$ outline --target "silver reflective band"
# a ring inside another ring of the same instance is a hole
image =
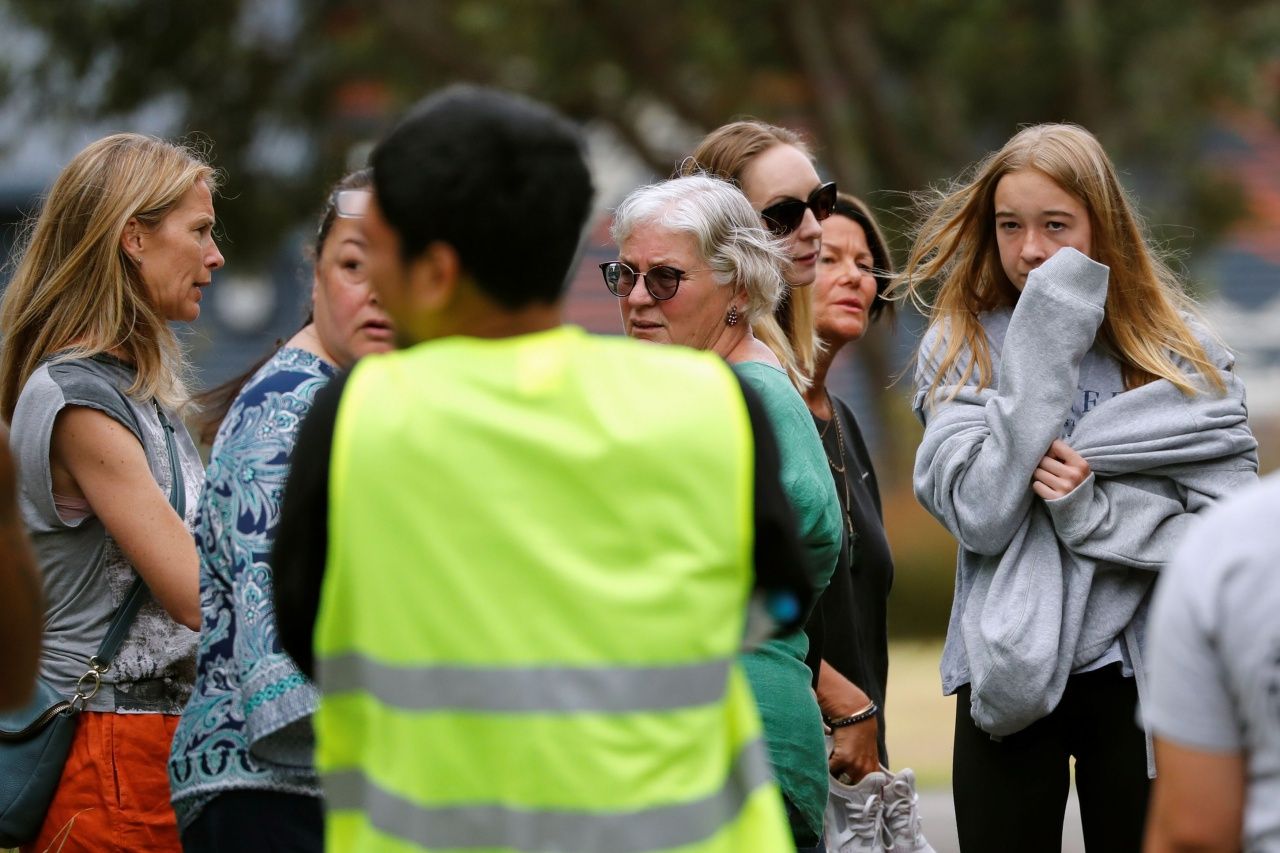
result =
[[[736,819],[753,792],[771,779],[767,755],[760,739],[748,743],[739,754],[722,788],[706,797],[689,802],[626,812],[534,810],[491,803],[463,806],[421,806],[377,786],[357,769],[324,776],[323,785],[328,811],[359,811],[380,832],[429,849],[499,848],[538,853],[644,853],[693,844],[705,840]]]
[[[321,660],[318,664],[318,682],[324,695],[366,690],[387,706],[410,710],[452,710],[503,713],[576,712],[641,712],[695,707],[721,701],[725,693],[731,661],[725,660],[659,667],[554,667],[490,668],[447,666],[390,666],[357,654]]]

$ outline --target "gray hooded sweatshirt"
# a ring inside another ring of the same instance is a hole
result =
[[[940,668],[947,695],[970,683],[972,719],[983,730],[997,737],[1017,732],[1056,709],[1071,673],[1094,662],[1122,637],[1142,696],[1146,688],[1141,655],[1148,599],[1156,575],[1196,513],[1224,495],[1256,480],[1256,443],[1247,425],[1243,385],[1232,371],[1232,355],[1193,326],[1228,390],[1186,396],[1164,379],[1121,393],[1077,421],[1069,443],[1088,461],[1093,473],[1066,497],[1044,502],[1031,489],[1032,476],[1053,440],[1061,437],[1075,396],[1081,362],[1092,349],[1103,318],[1109,269],[1066,247],[1030,275],[1014,310],[982,315],[992,358],[993,386],[978,390],[976,375],[960,388],[944,379],[929,402],[925,395],[946,345],[945,331],[934,325],[921,345],[914,409],[926,428],[913,473],[916,497],[959,541],[955,596]]]

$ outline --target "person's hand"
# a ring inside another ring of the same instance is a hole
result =
[[[852,784],[856,784],[868,774],[877,771],[880,766],[878,746],[878,720],[874,716],[862,722],[832,730],[832,751],[828,760],[830,772],[836,778],[846,774]]]
[[[832,738],[832,750],[828,761],[831,774],[837,777],[844,773],[855,783],[880,767],[878,744],[878,719],[874,717],[858,723],[829,730]],[[820,664],[817,691],[818,704],[827,719],[839,719],[857,714],[870,705],[872,701],[868,694],[837,671],[824,659]]]
[[[1033,475],[1032,488],[1035,494],[1046,501],[1064,497],[1069,494],[1089,477],[1091,471],[1088,462],[1065,442],[1059,439],[1052,442],[1047,453],[1041,460]]]

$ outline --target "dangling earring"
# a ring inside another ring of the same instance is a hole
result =
[[[735,326],[739,322],[740,316],[736,305],[731,305],[726,318],[726,322],[728,326]]]

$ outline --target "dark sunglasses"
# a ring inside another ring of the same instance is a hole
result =
[[[624,263],[617,261],[600,263],[600,267],[606,285],[612,294],[620,298],[628,296],[633,290],[638,278],[643,278],[646,289],[655,300],[667,300],[674,297],[683,278],[690,273],[700,270],[685,271],[666,265],[655,266],[644,272],[634,270]]]
[[[829,182],[818,187],[811,193],[806,202],[795,199],[787,199],[764,208],[760,214],[775,236],[783,236],[792,232],[800,227],[806,210],[811,210],[818,221],[823,221],[831,215],[836,204],[838,190],[835,182]]]

